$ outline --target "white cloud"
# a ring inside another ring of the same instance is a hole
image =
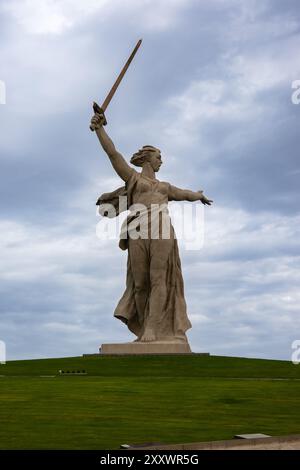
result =
[[[230,22],[230,26],[224,33],[224,38],[238,46],[242,43],[246,43],[252,41],[262,44],[267,41],[278,39],[297,32],[299,27],[299,21],[296,15],[291,13],[288,9],[285,9],[278,14],[276,11],[272,11],[270,0],[253,0],[250,2],[245,2],[242,0],[234,0],[231,2],[237,4],[231,8]],[[221,0],[224,4],[228,4],[228,0]]]
[[[231,81],[227,82],[224,80],[200,80],[198,81],[193,81],[181,95],[170,98],[168,103],[176,109],[180,118],[188,125],[193,125],[198,124],[202,121],[206,122],[225,120],[249,120],[261,110],[253,106],[253,100],[238,84]]]
[[[179,149],[192,147],[196,144],[202,147],[203,158],[209,158],[214,151],[215,141],[208,142],[205,136],[207,130],[213,126],[220,125],[230,126],[230,133],[225,143],[227,150],[238,147],[240,143],[249,140],[247,124],[254,129],[260,130],[268,121],[280,119],[278,99],[278,94],[274,93],[279,87],[286,92],[287,100],[290,100],[292,82],[300,76],[300,67],[299,62],[295,60],[295,52],[300,46],[300,34],[291,35],[287,34],[276,46],[276,55],[274,51],[274,42],[263,44],[249,50],[239,49],[230,45],[226,54],[218,58],[215,68],[219,72],[212,74],[207,71],[208,78],[192,79],[182,91],[168,97],[163,104],[167,117],[160,125],[166,140],[171,140],[173,147]],[[270,96],[273,92],[273,101],[264,98],[264,96]]]
[[[295,35],[281,40],[277,46],[276,55],[271,51],[269,46],[261,46],[258,50],[252,51],[247,54],[238,54],[232,58],[232,61],[228,68],[232,75],[236,79],[238,86],[244,93],[254,96],[259,92],[268,91],[275,87],[281,85],[285,86],[287,91],[291,88],[292,81],[300,76],[300,65],[295,59],[295,50],[298,50],[300,46],[300,35]]]
[[[2,281],[18,281],[31,282],[43,279],[54,279],[57,275],[64,284],[74,284],[74,279],[70,279],[72,272],[76,271],[76,282],[84,288],[87,281],[91,287],[95,287],[93,278],[87,274],[84,276],[77,272],[77,266],[97,267],[97,262],[111,259],[115,256],[102,245],[96,237],[95,232],[89,230],[78,233],[78,226],[74,232],[66,220],[66,226],[59,228],[45,228],[27,225],[11,221],[2,221],[0,225],[0,244],[2,255],[0,273]]]
[[[8,11],[19,24],[29,33],[34,34],[60,34],[74,25],[85,17],[103,9],[109,0],[85,0],[84,2],[75,0],[21,0],[11,0],[5,2],[3,6],[4,10]]]
[[[112,14],[126,14],[134,15],[134,21],[141,24],[141,30],[163,30],[169,28],[176,20],[178,14],[182,8],[192,2],[189,0],[128,0],[125,2],[122,0],[58,0],[8,0],[3,5],[4,10],[10,13],[15,20],[30,34],[61,34],[86,18],[96,14],[100,24]]]
[[[182,258],[188,307],[188,311],[192,319],[193,327],[189,334],[192,343],[197,351],[209,351],[214,354],[247,355],[245,356],[289,358],[290,346],[293,336],[300,328],[300,297],[298,288],[300,280],[299,233],[300,217],[278,216],[268,213],[252,215],[242,210],[229,210],[224,207],[207,209],[205,224],[205,242],[202,250],[194,253],[182,252]],[[273,349],[276,342],[277,348]]]

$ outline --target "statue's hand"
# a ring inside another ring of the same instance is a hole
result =
[[[96,112],[92,118],[91,121],[91,125],[95,130],[100,128],[106,121],[104,114],[101,114]]]
[[[207,198],[206,197],[203,193],[203,191],[198,191],[200,194],[200,201],[205,205],[211,205],[213,202],[214,201]]]

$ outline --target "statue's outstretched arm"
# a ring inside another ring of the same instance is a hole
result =
[[[112,165],[116,172],[126,183],[132,174],[133,170],[128,164],[122,155],[116,150],[115,146],[110,138],[104,129],[103,124],[104,117],[100,114],[96,113],[91,119],[91,123],[95,126],[95,130],[98,138],[103,149],[106,153],[111,161]]]
[[[196,201],[200,201],[204,204],[211,205],[213,201],[207,198],[206,197],[203,193],[203,191],[197,191],[195,192],[190,190],[182,189],[176,187],[172,185],[169,185],[168,200],[172,201],[182,201],[184,200],[192,202]]]

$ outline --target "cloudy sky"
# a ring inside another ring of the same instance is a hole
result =
[[[143,44],[107,112],[108,130],[119,150],[128,158],[142,145],[151,144],[161,148],[164,162],[159,178],[182,188],[201,189],[214,200],[214,207],[205,207],[204,244],[202,251],[190,251],[180,243],[188,311],[193,327],[188,334],[193,352],[208,351],[213,354],[290,359],[292,340],[300,339],[299,202],[299,142],[300,106],[292,103],[292,82],[300,79],[300,13],[298,0],[126,0],[0,0],[0,79],[6,87],[6,104],[0,104],[1,211],[0,216],[0,339],[6,342],[9,359],[80,355],[95,352],[102,342],[122,342],[134,339],[122,323],[113,318],[113,311],[125,285],[126,253],[118,249],[118,240],[100,241],[96,236],[97,219],[95,205],[98,195],[121,185],[89,127],[92,100],[102,101],[137,40],[142,36]]]

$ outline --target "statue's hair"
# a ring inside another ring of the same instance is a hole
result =
[[[134,164],[135,166],[142,167],[143,165],[148,159],[151,155],[151,153],[156,151],[158,149],[150,145],[145,145],[137,152],[133,154],[131,158],[130,163]]]

